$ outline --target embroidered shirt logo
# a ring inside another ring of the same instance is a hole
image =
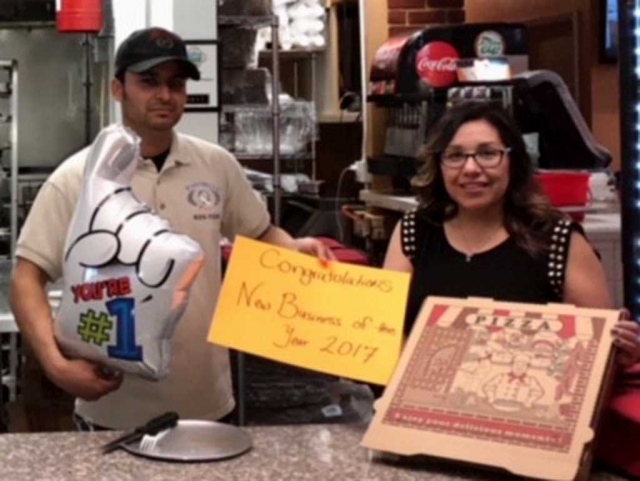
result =
[[[187,199],[189,203],[201,210],[212,210],[220,204],[221,198],[220,194],[218,192],[216,187],[206,182],[201,182],[199,183],[192,184],[187,187],[188,194],[187,195]]]

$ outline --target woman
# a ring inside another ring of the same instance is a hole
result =
[[[420,201],[420,208],[403,216],[393,233],[384,264],[386,268],[412,273],[405,329],[410,331],[424,299],[431,295],[458,297],[486,297],[498,300],[533,303],[566,302],[580,307],[613,308],[603,269],[580,227],[552,208],[533,178],[533,167],[520,134],[507,114],[501,109],[485,104],[463,104],[446,112],[420,155],[424,163],[414,182]],[[598,457],[606,463],[635,476],[640,476],[640,451],[635,447],[640,436],[640,367],[639,324],[622,319],[614,330],[614,342],[618,346],[617,361],[626,368],[620,371],[609,406],[605,413],[599,438]]]
[[[552,207],[533,177],[533,166],[520,133],[505,111],[488,103],[465,103],[448,110],[441,119],[421,154],[423,165],[414,181],[421,207],[404,215],[394,230],[384,263],[385,268],[412,273],[405,328],[409,332],[425,298],[431,295],[454,297],[485,297],[497,300],[533,303],[566,302],[580,307],[613,308],[603,268],[580,227]],[[636,322],[623,320],[614,331],[619,361],[627,366],[640,358],[639,327]]]

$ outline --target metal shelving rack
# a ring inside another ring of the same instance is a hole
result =
[[[10,106],[9,107],[10,113],[1,116],[3,123],[10,123],[9,136],[9,141],[5,150],[11,150],[10,171],[10,222],[9,226],[10,248],[9,258],[13,256],[17,239],[18,221],[18,214],[17,210],[18,202],[18,96],[18,66],[16,61],[10,60],[0,61],[0,69],[8,74],[8,80],[5,85],[5,88],[0,93],[0,98],[9,99]]]
[[[279,103],[280,87],[280,55],[276,48],[272,57],[272,100],[271,104],[272,124],[272,144],[274,204],[274,210],[273,223],[278,226],[281,222],[282,202],[281,179],[280,129],[280,107]],[[269,26],[271,29],[271,37],[272,45],[278,45],[279,41],[278,37],[279,19],[276,15],[260,16],[223,16],[218,16],[218,27],[223,28],[260,28]]]
[[[280,131],[280,107],[279,103],[280,87],[280,60],[279,53],[276,49],[271,62],[272,74],[272,100],[271,104],[272,128],[273,190],[274,210],[273,223],[277,226],[281,224],[282,201],[281,178]],[[218,28],[255,28],[270,27],[272,45],[278,45],[279,41],[278,35],[279,21],[278,17],[274,15],[262,16],[232,16],[218,15]],[[245,358],[243,353],[237,352],[237,387],[238,407],[237,422],[241,426],[246,424],[246,391]]]
[[[299,80],[298,65],[300,61],[309,61],[311,69],[311,84],[310,101],[317,107],[317,89],[315,80],[317,75],[317,65],[318,57],[327,50],[324,48],[309,48],[305,49],[296,49],[279,51],[275,53],[282,59],[291,60],[294,62],[294,90],[293,94],[296,99],[299,95]],[[299,154],[300,158],[311,160],[311,182],[317,186],[317,162],[316,141],[312,140],[310,148],[312,149],[308,155],[303,154]],[[261,58],[270,58],[273,54],[273,50],[265,50],[260,52]]]
[[[312,162],[312,181],[316,181],[316,150],[315,141],[311,143],[311,152],[289,155],[282,155],[280,149],[280,121],[281,113],[279,101],[280,91],[280,69],[281,57],[296,59],[311,59],[312,73],[312,78],[315,78],[317,56],[325,49],[296,50],[298,51],[282,52],[277,47],[260,55],[268,55],[271,60],[272,90],[271,95],[272,137],[273,181],[273,196],[274,210],[273,223],[277,226],[281,225],[282,201],[281,169],[283,162],[293,162],[296,166],[298,162],[309,160]],[[276,15],[258,16],[232,16],[218,15],[218,28],[256,28],[271,27],[271,44],[274,48],[279,45],[278,31],[279,27],[279,19]],[[246,397],[245,359],[244,353],[237,353],[238,425],[244,425],[246,417],[245,405]],[[264,156],[246,153],[233,153],[238,160],[251,160],[264,158]],[[312,102],[316,102],[316,84],[312,81]]]
[[[280,152],[280,120],[281,114],[279,102],[274,99],[279,99],[280,89],[280,67],[282,59],[290,59],[296,62],[303,60],[310,60],[311,70],[311,78],[315,80],[317,69],[317,62],[319,55],[325,52],[325,48],[298,49],[283,51],[276,48],[260,52],[261,58],[271,58],[272,92],[273,150],[271,156],[273,160],[274,216],[274,225],[281,225],[282,201],[281,174],[283,165],[294,165],[296,169],[299,164],[309,161],[311,162],[311,183],[317,183],[317,154],[315,141],[311,141],[310,152],[306,152],[289,155],[285,155]],[[218,16],[218,26],[222,28],[256,28],[271,27],[271,45],[276,47],[279,43],[278,35],[279,19],[276,15],[262,16]],[[265,159],[263,155],[234,152],[234,156],[239,160],[254,160]],[[316,83],[311,81],[311,101],[315,104],[317,100]],[[298,80],[295,79],[294,84],[297,90]],[[297,92],[293,92],[296,97]]]
[[[0,115],[1,122],[10,124],[8,144],[6,150],[11,150],[10,173],[10,200],[9,205],[10,215],[8,233],[10,248],[8,259],[13,259],[17,240],[18,220],[18,93],[18,63],[13,60],[1,60],[0,65],[0,71],[6,74],[7,81],[0,83],[0,98],[9,100],[9,113]],[[7,331],[3,327],[0,331],[0,335],[8,335],[8,340],[0,339],[0,425],[6,425],[4,406],[5,402],[3,386],[8,386],[11,401],[15,399],[17,388],[17,367],[18,363],[17,334],[14,329]],[[5,352],[8,352],[9,364],[9,374],[4,374],[3,358]],[[13,323],[0,323],[0,327],[13,326]],[[5,229],[4,236],[8,235]]]

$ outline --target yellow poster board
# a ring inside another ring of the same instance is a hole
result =
[[[399,358],[403,334],[403,326],[410,278],[409,274],[334,262],[324,265],[317,258],[237,236],[208,337],[209,342],[297,366],[357,380],[379,384],[387,384]]]

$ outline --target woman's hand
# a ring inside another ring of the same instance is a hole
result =
[[[614,336],[614,344],[618,347],[617,358],[618,363],[623,366],[629,366],[637,363],[640,359],[640,323],[630,320],[630,312],[623,308],[620,315],[620,320],[617,325],[613,328],[612,333]]]

